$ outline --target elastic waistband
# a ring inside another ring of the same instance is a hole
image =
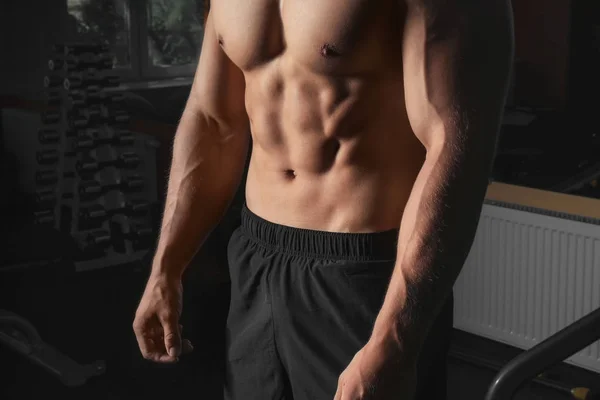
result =
[[[375,261],[392,260],[396,258],[399,229],[372,233],[343,233],[319,231],[285,226],[270,222],[251,212],[244,203],[241,214],[241,228],[247,237],[272,250],[305,257],[324,259],[362,261]]]

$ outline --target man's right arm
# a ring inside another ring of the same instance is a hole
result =
[[[159,240],[152,268],[152,275],[181,277],[186,267],[207,237],[216,226],[226,211],[234,196],[243,174],[249,142],[249,126],[245,106],[245,81],[242,72],[231,62],[222,49],[209,13],[206,23],[202,50],[190,95],[175,136],[166,202]]]

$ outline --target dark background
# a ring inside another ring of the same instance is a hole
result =
[[[225,252],[228,237],[239,222],[238,213],[244,197],[240,189],[228,214],[196,258],[186,274],[183,323],[186,335],[195,343],[195,353],[174,366],[150,365],[141,359],[131,328],[134,313],[148,274],[153,249],[148,247],[146,256],[134,261],[86,272],[76,272],[73,263],[73,243],[68,235],[32,223],[32,195],[21,183],[26,153],[34,135],[30,132],[2,131],[0,137],[0,294],[0,308],[17,313],[33,323],[45,342],[82,364],[104,359],[107,366],[106,373],[75,389],[67,389],[53,376],[0,343],[0,399],[26,399],[55,395],[77,399],[155,399],[167,394],[181,398],[217,399],[220,392],[222,335],[228,303],[228,281]],[[527,116],[528,123],[506,122],[503,127],[493,179],[498,181],[597,198],[600,194],[596,180],[600,173],[600,130],[598,124],[600,77],[600,5],[599,1],[539,0],[514,1],[516,49],[513,83],[506,113]],[[47,61],[55,44],[83,40],[104,40],[114,44],[115,32],[120,29],[115,17],[99,5],[94,17],[109,31],[106,35],[84,35],[78,29],[65,0],[7,0],[0,4],[0,111],[18,110],[38,115],[46,110],[43,78],[48,73]],[[198,56],[191,47],[165,45],[168,38],[159,28],[154,27],[161,36],[154,41],[166,49],[160,61],[181,67],[169,77],[138,64],[133,72],[123,72],[121,91],[127,96],[123,106],[131,117],[127,129],[155,138],[160,145],[151,178],[157,182],[157,209],[162,209],[172,140],[189,91],[192,68],[185,67]],[[205,14],[207,7],[197,0],[194,10],[199,19]],[[7,146],[15,140],[14,135],[20,135],[21,147]],[[144,10],[143,0],[133,0],[138,10]],[[0,330],[8,328],[0,322]]]

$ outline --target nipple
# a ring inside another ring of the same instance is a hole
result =
[[[321,48],[320,52],[322,56],[327,58],[330,57],[338,57],[341,55],[340,54],[332,45],[325,43]]]

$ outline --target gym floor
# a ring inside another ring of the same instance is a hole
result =
[[[187,399],[204,399],[208,400],[219,399],[220,391],[216,376],[199,372],[195,374],[185,373],[181,374],[175,369],[161,369],[147,370],[145,374],[138,371],[128,377],[125,373],[118,378],[116,371],[107,372],[106,376],[94,379],[85,386],[77,389],[65,389],[54,378],[35,367],[17,362],[17,366],[13,371],[15,380],[5,374],[0,392],[0,398],[7,400],[20,400],[59,396],[63,399],[110,400],[122,400],[143,399],[147,400],[168,398]],[[488,370],[475,367],[452,359],[449,364],[448,400],[482,400],[493,378],[493,373]],[[513,400],[567,400],[568,396],[540,386],[529,385],[518,392]],[[2,354],[2,364],[11,363],[16,360],[12,357],[6,357]]]
[[[57,395],[64,399],[108,400],[155,399],[171,398],[216,400],[220,398],[220,388],[217,374],[208,372],[209,367],[192,366],[188,364],[170,368],[146,367],[128,371],[111,368],[105,376],[93,379],[85,387],[74,389],[65,389],[55,379],[38,368],[11,357],[6,357],[2,354],[3,363],[17,362],[12,377],[5,375],[6,380],[2,385],[1,398],[8,400],[36,399],[48,396]],[[448,400],[482,400],[494,376],[494,371],[483,368],[479,368],[451,358],[449,362]],[[553,390],[537,385],[528,385],[517,393],[513,400],[564,400],[570,397]]]
[[[485,368],[477,367],[452,359],[449,362],[449,369],[448,390],[449,396],[448,400],[459,400],[463,399],[468,400],[483,400],[496,372]],[[520,390],[512,400],[564,400],[570,398],[564,394],[539,385],[530,384]]]
[[[184,313],[182,320],[187,336],[194,339],[195,352],[175,366],[159,366],[148,363],[141,359],[131,329],[132,318],[145,281],[146,270],[131,267],[119,270],[115,269],[85,274],[70,274],[56,269],[40,270],[3,275],[0,282],[10,284],[0,290],[1,297],[10,292],[14,295],[0,301],[1,307],[14,311],[34,322],[43,339],[82,364],[102,359],[108,364],[105,375],[91,379],[85,386],[73,389],[66,389],[55,377],[4,347],[0,346],[0,379],[0,399],[21,400],[59,396],[64,399],[108,400],[161,399],[167,396],[184,400],[189,398],[209,400],[221,398],[220,379],[223,364],[218,363],[222,342],[221,330],[224,325],[228,291],[225,285],[209,288],[187,284]],[[482,400],[496,372],[491,368],[477,366],[452,356],[449,362],[449,400]],[[530,384],[519,392],[515,400],[535,399],[554,400],[569,399],[567,395],[536,384]],[[453,346],[457,352],[476,352],[476,348],[488,348],[491,342],[479,343],[471,336],[456,331]],[[508,354],[504,348],[497,353]]]

